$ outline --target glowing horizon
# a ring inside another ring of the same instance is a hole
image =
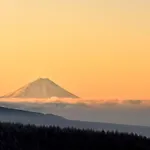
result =
[[[47,77],[71,92],[80,97],[87,98],[96,97],[96,98],[119,99],[150,99],[150,94],[149,90],[150,86],[150,59],[150,46],[149,42],[150,36],[150,2],[146,0],[132,0],[128,1],[122,0],[87,0],[89,1],[81,0],[64,0],[63,2],[59,0],[54,1],[50,0],[28,0],[24,1],[14,0],[0,0],[0,7],[0,66],[1,70],[0,77],[0,95],[2,95],[13,91],[39,77]]]

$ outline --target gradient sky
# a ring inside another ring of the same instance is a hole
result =
[[[0,85],[0,94],[4,94],[10,92],[31,81],[39,77],[48,77],[65,88],[81,97],[86,97],[90,98],[94,97],[99,98],[118,98],[123,99],[127,98],[136,99],[150,99],[150,0],[0,0]]]

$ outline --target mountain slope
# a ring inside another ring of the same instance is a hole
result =
[[[135,133],[146,136],[150,137],[150,127],[136,126],[126,125],[122,125],[106,123],[90,122],[82,121],[78,121],[68,120],[62,117],[56,115],[50,114],[45,114],[33,112],[26,111],[20,110],[12,109],[1,107],[0,108],[0,121],[3,122],[12,122],[17,123],[30,124],[41,125],[50,126],[48,125],[63,127],[61,128],[68,127],[73,127],[81,129],[88,129],[101,130],[112,131],[116,130],[120,132]]]
[[[56,84],[52,81],[46,78],[40,78],[36,80],[35,81],[30,83],[25,86],[21,87],[21,88],[9,94],[7,94],[1,97],[2,98],[49,98],[53,97],[64,98],[78,98],[77,96],[67,91]]]

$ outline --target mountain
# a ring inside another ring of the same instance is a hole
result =
[[[45,114],[34,112],[27,111],[16,109],[6,108],[4,107],[0,107],[0,121],[3,122],[12,122],[27,124],[44,125],[48,125],[52,124],[53,125],[58,124],[62,124],[60,123],[66,120],[66,119],[62,117],[51,114]]]
[[[81,121],[75,120],[69,120],[59,116],[51,114],[45,114],[33,112],[25,111],[21,110],[13,109],[2,107],[0,107],[0,122],[10,122],[15,123],[32,124],[36,125],[53,126],[58,126],[63,128],[66,127],[72,127],[80,129],[90,129],[99,130],[112,131],[116,131],[130,133],[134,133],[145,136],[150,137],[150,127],[139,126],[123,125],[106,123],[92,122]]]
[[[52,81],[46,78],[40,78],[36,80],[35,81],[28,84],[11,93],[5,95],[0,98],[50,98],[54,97],[63,98],[78,98],[77,96],[69,92],[62,88],[58,85]]]

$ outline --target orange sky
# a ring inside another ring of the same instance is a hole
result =
[[[13,90],[39,77],[48,77],[65,88],[81,97],[114,98],[150,99],[150,41],[150,2],[147,0],[91,0],[54,0],[28,0],[24,1],[16,0],[0,0],[0,70],[0,94],[4,94]]]

